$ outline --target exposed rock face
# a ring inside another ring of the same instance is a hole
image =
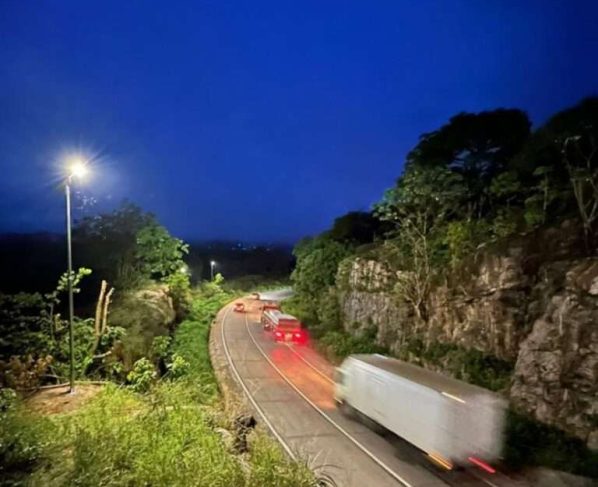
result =
[[[598,449],[598,300],[595,296],[598,280],[598,260],[587,260],[572,264],[565,277],[564,287],[553,295],[541,316],[535,320],[530,334],[521,342],[511,390],[511,398],[513,402],[531,413],[540,421],[555,425],[585,440],[591,448]]]
[[[383,263],[358,258],[342,264],[337,281],[344,324],[348,331],[358,333],[375,326],[377,331],[377,342],[397,352],[409,337],[418,336],[428,342],[441,341],[475,349],[513,363],[514,371],[509,395],[513,404],[544,422],[558,427],[584,440],[591,448],[598,449],[598,259],[584,258],[575,253],[577,240],[563,241],[562,235],[567,235],[566,228],[546,232],[539,238],[522,238],[503,249],[488,251],[458,276],[451,276],[446,283],[433,289],[428,304],[428,321],[417,319],[409,306],[393,290],[397,276]]]
[[[116,300],[110,312],[109,323],[114,326],[120,326],[126,329],[127,333],[122,342],[121,350],[116,350],[127,370],[131,368],[133,363],[138,359],[149,354],[154,336],[168,335],[169,329],[175,321],[176,315],[172,301],[164,286],[155,286],[150,288],[128,293]]]

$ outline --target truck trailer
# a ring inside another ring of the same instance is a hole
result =
[[[278,310],[267,310],[262,315],[261,321],[265,331],[272,331],[272,335],[275,341],[291,341],[297,343],[305,343],[306,335],[301,322],[295,317],[291,315],[282,313]]]
[[[399,360],[376,354],[372,355],[351,355],[337,369],[335,377],[335,399],[344,411],[355,410],[386,429],[401,437],[424,452],[436,463],[447,469],[473,464],[490,472],[494,471],[492,464],[500,458],[504,440],[503,434],[507,404],[503,398],[487,390]]]

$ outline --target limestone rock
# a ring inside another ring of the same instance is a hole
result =
[[[357,334],[375,329],[377,343],[398,352],[411,337],[419,337],[428,342],[439,341],[477,350],[515,364],[509,395],[513,405],[543,421],[580,438],[596,450],[598,444],[598,259],[581,257],[578,237],[568,228],[547,230],[541,235],[522,236],[502,249],[486,249],[460,276],[453,276],[433,289],[427,303],[428,313],[427,320],[417,319],[411,307],[395,292],[396,274],[385,263],[361,258],[345,262],[342,276],[336,277],[345,330]]]

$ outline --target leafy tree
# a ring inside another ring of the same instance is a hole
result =
[[[419,318],[426,319],[426,300],[430,292],[435,264],[440,264],[443,258],[442,253],[443,236],[442,231],[450,220],[458,216],[466,191],[462,176],[444,167],[423,168],[416,166],[410,166],[399,180],[397,186],[387,191],[383,199],[376,207],[376,212],[381,219],[394,223],[396,227],[396,238],[386,243],[386,254],[391,261],[396,261],[401,271],[398,277],[398,293],[412,304]]]
[[[11,355],[17,355],[36,354],[49,349],[51,342],[50,324],[47,318],[46,309],[47,304],[42,295],[38,293],[30,294],[24,292],[13,295],[0,294],[0,360],[8,360]]]
[[[55,353],[57,344],[66,330],[66,324],[56,312],[61,302],[62,297],[68,288],[68,275],[66,271],[59,279],[54,291],[43,295],[39,293],[20,293],[13,295],[0,294],[0,360],[6,360],[12,355],[20,356],[30,354],[34,355]],[[91,269],[81,268],[73,272],[73,292],[77,294],[80,290],[78,286],[83,278],[91,274]]]
[[[584,229],[586,248],[590,251],[590,240],[594,233],[594,225],[598,217],[598,146],[593,132],[598,133],[593,127],[577,135],[568,137],[564,140],[563,151],[563,157],[568,171],[573,192]]]
[[[479,220],[467,219],[465,220],[456,220],[452,221],[447,225],[444,237],[444,243],[448,249],[451,267],[455,268],[467,257],[473,255],[479,245],[488,239],[490,234],[490,225],[484,220]]]
[[[117,289],[129,289],[137,287],[145,280],[150,278],[161,279],[179,271],[184,264],[183,257],[188,251],[188,246],[182,241],[171,236],[167,230],[158,223],[154,215],[144,212],[136,204],[124,203],[121,207],[110,213],[85,218],[77,224],[74,233],[74,241],[77,247],[75,254],[78,260],[94,268],[98,276],[110,282],[114,282]]]
[[[451,218],[460,216],[463,201],[466,197],[466,187],[462,176],[446,168],[438,167],[425,168],[416,166],[412,166],[407,169],[394,188],[387,190],[382,200],[375,207],[375,213],[381,220],[393,223],[396,230],[400,232],[407,223],[412,224],[423,234],[428,234],[432,232]]]
[[[339,303],[339,299],[335,287],[330,287],[321,294],[318,304],[317,314],[319,320],[319,324],[323,330],[333,330],[341,328],[342,322],[342,315]]]
[[[136,249],[135,256],[137,263],[143,274],[153,278],[165,278],[175,273],[179,273],[184,266],[183,256],[188,253],[188,245],[181,240],[171,236],[167,230],[162,226],[153,222],[138,230],[136,237]]]
[[[470,216],[482,217],[489,208],[489,197],[488,192],[490,181],[506,167],[507,163],[521,148],[529,136],[530,123],[526,114],[520,110],[510,109],[500,109],[475,114],[463,113],[452,117],[448,123],[437,130],[423,135],[418,144],[407,156],[408,166],[434,167],[447,168],[461,175],[468,189],[468,201]]]
[[[0,379],[0,383],[6,382],[23,383],[22,377],[29,375],[27,382],[30,386],[37,385],[49,366],[57,378],[67,377],[69,350],[68,343],[68,322],[57,312],[68,283],[67,272],[60,277],[55,291],[45,295],[20,293],[15,295],[0,295]],[[83,320],[74,317],[75,370],[78,375],[82,375],[94,358],[94,331],[93,320]],[[82,278],[92,273],[89,269],[80,268],[73,275],[74,293],[81,291],[78,286]],[[115,340],[120,338],[119,329],[114,329],[104,337],[103,348],[110,348]]]
[[[592,97],[554,115],[544,125],[534,132],[519,154],[512,158],[508,166],[518,173],[524,187],[530,188],[525,203],[527,221],[534,226],[550,222],[576,212],[585,223],[586,233],[593,232],[584,215],[590,216],[592,212],[591,194],[592,172],[596,162],[596,156],[592,149],[598,139],[598,97]],[[583,202],[580,207],[580,197]]]
[[[329,287],[334,285],[339,262],[350,254],[349,247],[332,239],[326,233],[318,237],[301,240],[293,252],[297,259],[297,265],[291,276],[293,286],[298,298],[303,302],[304,308],[310,317],[317,317],[318,305],[321,296]]]
[[[357,244],[366,244],[374,241],[375,237],[384,233],[385,229],[384,223],[377,218],[370,212],[352,211],[336,219],[329,233],[330,238],[339,242],[345,242]]]
[[[137,233],[149,225],[157,225],[155,218],[152,214],[143,212],[139,207],[129,202],[125,202],[113,212],[84,218],[75,227],[73,232],[74,256],[81,264],[96,270],[97,285],[102,278],[114,284],[118,289],[133,288],[143,277],[142,272],[138,266],[137,253]]]
[[[534,170],[533,175],[536,179],[536,184],[531,187],[530,196],[527,197],[524,203],[525,209],[524,216],[527,223],[531,228],[546,224],[549,208],[552,208],[557,200],[566,198],[565,193],[554,180],[553,174],[554,168],[550,166],[541,166]]]

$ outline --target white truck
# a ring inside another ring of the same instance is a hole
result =
[[[335,377],[335,400],[345,412],[355,410],[404,439],[426,453],[434,462],[447,469],[472,463],[485,470],[493,473],[492,463],[500,457],[503,444],[503,432],[507,403],[499,396],[485,389],[385,356],[384,355],[351,355],[337,369]]]

